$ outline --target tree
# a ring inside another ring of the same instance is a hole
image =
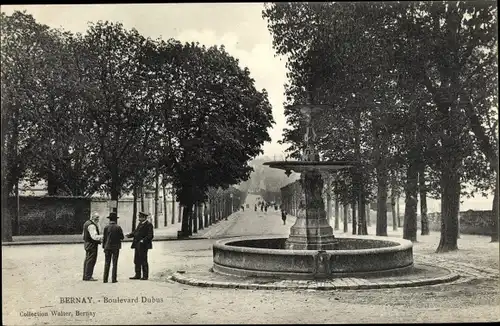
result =
[[[83,80],[88,86],[88,96],[92,98],[94,102],[86,102],[85,108],[95,128],[94,141],[99,144],[98,156],[102,165],[105,190],[111,195],[111,200],[117,202],[123,191],[130,190],[136,167],[147,162],[137,160],[137,152],[151,127],[147,124],[150,120],[151,100],[149,92],[144,91],[147,86],[148,80],[144,75],[144,58],[148,55],[147,51],[149,41],[143,37],[135,30],[126,31],[121,24],[115,24],[107,22],[99,22],[90,26],[88,32],[83,38],[83,43],[81,49],[87,56],[86,60],[81,63],[85,72]]]
[[[11,16],[7,16],[4,12],[0,13],[1,35],[1,92],[2,114],[2,210],[2,241],[12,241],[12,233],[11,218],[7,210],[7,200],[14,187],[26,172],[26,164],[30,159],[30,150],[29,145],[32,140],[29,131],[30,126],[36,126],[36,122],[30,120],[29,109],[34,107],[37,100],[35,93],[31,91],[35,81],[34,75],[36,63],[43,59],[38,54],[44,50],[43,45],[48,38],[48,26],[38,24],[31,15],[17,11]]]
[[[405,238],[416,239],[416,193],[419,171],[427,164],[428,152],[438,153],[442,164],[433,164],[432,169],[438,169],[439,183],[443,205],[443,218],[442,239],[438,251],[456,250],[456,233],[461,183],[471,180],[472,173],[468,173],[462,163],[471,149],[468,131],[474,129],[473,133],[480,143],[483,154],[488,157],[491,165],[498,169],[497,154],[494,149],[493,125],[480,120],[472,110],[474,103],[491,103],[496,100],[491,88],[483,82],[483,88],[469,81],[496,68],[496,8],[490,3],[479,4],[462,2],[450,3],[445,2],[411,3],[313,4],[267,4],[262,16],[267,19],[277,53],[289,55],[288,64],[291,86],[287,88],[287,96],[295,100],[304,100],[307,87],[324,96],[324,101],[341,106],[351,104],[349,96],[363,99],[347,116],[356,117],[360,106],[365,114],[370,114],[375,127],[384,120],[384,114],[377,114],[374,103],[382,102],[394,112],[398,111],[398,101],[403,105],[403,119],[390,120],[389,127],[402,132],[405,128],[398,127],[399,121],[410,121],[412,128],[401,137],[405,142],[389,143],[389,148],[405,143],[412,145],[403,150],[398,166],[407,168],[407,213]],[[297,118],[289,118],[293,130],[283,136],[289,141],[300,142],[300,124]],[[492,117],[488,110],[492,105],[478,105],[484,117]],[[477,90],[490,90],[477,97],[478,102],[470,101],[470,94],[478,94]],[[391,87],[397,90],[384,102],[379,94],[391,93]],[[461,171],[469,176],[467,180],[459,177]],[[378,147],[374,145],[376,157],[380,157]],[[292,145],[289,150],[297,150],[300,146]],[[353,186],[360,187],[356,176]],[[339,129],[346,133],[348,124]],[[362,136],[371,130],[363,128]],[[331,128],[333,124],[329,121],[324,124]],[[352,119],[359,126],[359,119]],[[386,182],[381,182],[382,191]],[[426,148],[428,142],[433,149]],[[385,172],[379,177],[384,180]],[[361,128],[354,128],[356,134]],[[379,163],[379,170],[385,165]],[[466,85],[471,85],[469,93]],[[290,117],[294,112],[286,112]]]
[[[398,33],[404,32],[404,39],[408,40],[405,51],[406,66],[413,78],[423,85],[432,97],[439,114],[442,147],[447,160],[442,166],[442,227],[441,240],[437,251],[440,252],[458,249],[456,243],[458,210],[460,190],[460,179],[457,174],[461,169],[461,156],[465,155],[460,149],[462,142],[461,137],[469,128],[478,139],[484,139],[485,132],[474,123],[474,115],[468,102],[471,95],[466,89],[467,82],[477,74],[481,73],[495,61],[497,31],[496,8],[492,3],[444,2],[434,2],[430,3],[413,3],[402,6],[397,18],[399,28]],[[482,151],[489,159],[493,169],[498,173],[498,156],[489,140],[483,143]],[[480,89],[481,85],[474,84],[474,89]]]
[[[172,173],[173,183],[184,211],[181,230],[184,235],[190,235],[189,223],[193,205],[202,203],[206,198],[208,187],[226,187],[248,178],[251,168],[247,165],[248,160],[261,152],[260,147],[263,142],[270,139],[266,131],[272,122],[271,109],[267,99],[267,92],[257,92],[253,85],[254,81],[250,78],[248,69],[240,69],[237,61],[225,52],[224,48],[212,47],[208,49],[193,43],[181,46],[177,45],[172,49],[173,67],[180,78],[174,80],[168,91],[170,118],[174,127],[170,136]]]

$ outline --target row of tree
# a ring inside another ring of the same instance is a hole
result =
[[[134,29],[128,30],[118,23],[98,22],[90,25],[85,34],[75,34],[37,23],[32,16],[24,12],[16,12],[9,16],[1,12],[0,20],[1,30],[2,174],[2,203],[20,180],[26,178],[33,181],[47,179],[49,195],[91,196],[97,192],[106,193],[115,201],[125,193],[133,192],[136,199],[143,184],[151,184],[161,176],[162,183],[172,183],[177,198],[184,207],[182,230],[187,234],[192,207],[206,200],[209,188],[225,188],[248,178],[252,168],[246,162],[261,153],[262,142],[270,140],[267,129],[274,123],[266,90],[258,91],[248,69],[240,68],[238,60],[229,55],[222,46],[205,47],[195,43],[183,44],[173,39],[166,40],[145,38]],[[3,218],[3,240],[11,240],[10,219]]]
[[[461,195],[487,194],[494,189],[493,216],[491,223],[492,241],[498,241],[498,67],[497,5],[493,2],[433,1],[429,2],[292,3],[267,4],[264,11],[277,53],[286,56],[289,82],[285,87],[287,120],[291,128],[285,131],[284,141],[292,144],[288,150],[293,158],[298,156],[303,148],[302,138],[305,128],[301,114],[291,104],[303,103],[328,104],[330,108],[313,117],[319,140],[317,144],[323,159],[359,161],[355,169],[338,172],[331,182],[343,203],[362,207],[371,200],[377,200],[377,235],[386,235],[388,190],[397,195],[402,192],[405,198],[404,238],[415,241],[417,237],[417,199],[420,194],[423,216],[426,212],[425,197],[429,196],[442,200],[442,231],[438,251],[457,250],[458,216]],[[359,211],[362,229],[358,233],[366,234],[365,209]]]

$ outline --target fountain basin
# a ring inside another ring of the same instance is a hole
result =
[[[288,279],[312,279],[346,277],[375,277],[395,275],[410,273],[413,268],[413,254],[411,241],[394,238],[385,238],[369,236],[353,237],[336,237],[336,250],[319,251],[315,250],[284,250],[287,238],[279,237],[262,236],[260,237],[243,237],[219,240],[213,246],[213,272],[245,277],[266,277]]]

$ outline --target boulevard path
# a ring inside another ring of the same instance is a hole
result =
[[[100,250],[94,274],[100,282],[82,282],[81,277],[84,254],[83,244],[2,246],[2,308],[4,325],[78,325],[87,324],[102,325],[194,323],[198,324],[291,323],[358,323],[500,321],[498,279],[487,279],[483,276],[498,270],[498,243],[490,243],[488,237],[462,235],[459,241],[460,251],[439,255],[434,253],[439,239],[439,233],[420,238],[414,247],[415,257],[431,262],[455,268],[472,277],[473,281],[423,287],[373,290],[322,291],[306,290],[249,290],[194,287],[173,282],[167,277],[176,271],[211,268],[212,262],[212,244],[219,238],[248,235],[287,235],[294,220],[291,216],[283,227],[279,211],[253,212],[254,196],[248,196],[249,208],[231,215],[228,220],[216,224],[204,231],[204,240],[155,241],[149,257],[152,277],[147,281],[136,281],[127,279],[133,274],[133,251],[128,243],[124,243],[119,258],[118,283],[101,283],[104,255]],[[137,298],[138,302],[115,303],[120,299],[127,300]],[[91,303],[69,303],[83,300],[91,296]],[[402,236],[400,231],[390,231],[389,236]],[[374,235],[374,229],[370,228],[369,233]],[[28,316],[35,313],[42,316]]]

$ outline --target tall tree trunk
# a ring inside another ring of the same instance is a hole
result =
[[[403,238],[415,242],[417,241],[417,196],[418,174],[417,165],[414,159],[415,155],[409,155],[409,165],[407,169],[407,178],[405,188],[405,210],[403,230]]]
[[[57,182],[55,177],[52,172],[48,172],[47,175],[47,194],[50,196],[56,196],[57,194],[58,187],[57,186]]]
[[[388,171],[385,159],[381,157],[384,155],[379,155],[378,159],[376,172],[377,174],[377,206],[376,229],[376,236],[387,236],[387,207],[388,185]]]
[[[113,171],[112,174],[111,191],[110,189],[111,196],[111,200],[116,208],[113,208],[113,211],[116,212],[117,216],[119,216],[118,211],[119,192],[120,186],[119,188],[118,176],[117,171]]]
[[[133,206],[132,225],[132,230],[133,232],[136,228],[137,216],[137,203],[138,199],[139,191],[137,183],[134,185],[133,192]]]
[[[352,234],[354,235],[356,234],[357,220],[356,216],[357,202],[356,200],[353,200],[351,204],[352,216]]]
[[[443,170],[441,185],[442,189],[441,204],[441,235],[440,242],[436,251],[437,252],[445,252],[458,250],[457,242],[458,234],[458,221],[460,198],[460,178],[456,164],[447,164]],[[451,160],[447,163],[452,163]]]
[[[211,225],[211,222],[209,218],[209,214],[207,202],[204,202],[203,205],[203,211],[205,223],[206,228],[207,227]]]
[[[210,198],[212,199],[209,199],[209,217],[211,221],[211,224],[215,224],[215,203],[214,198]]]
[[[198,214],[199,226],[199,230],[201,230],[205,228],[204,223],[202,207],[203,207],[201,202],[199,203],[198,204]]]
[[[421,235],[429,235],[429,225],[427,213],[427,204],[426,197],[427,191],[425,183],[425,166],[422,162],[419,167],[419,190],[420,200],[421,222]]]
[[[192,224],[192,233],[197,233],[198,229],[198,205],[196,204],[194,204],[192,210],[193,211],[192,216],[190,220]]]
[[[172,184],[171,188],[172,206],[172,211],[171,224],[175,224],[176,215],[175,213],[176,207],[175,209],[176,203],[175,193],[174,188]],[[179,220],[178,222],[180,222]]]
[[[498,171],[497,173],[495,187],[493,198],[493,203],[491,211],[491,242],[498,242],[498,228],[500,224],[499,222],[498,224],[499,219],[498,208],[498,200],[499,200],[498,196],[499,176]]]
[[[164,220],[164,225],[165,227],[168,226],[168,219],[167,202],[167,196],[166,187],[166,183],[163,182],[163,179],[162,181],[162,186],[163,202]]]
[[[339,210],[339,196],[337,193],[335,196],[335,215],[334,226],[334,230],[339,230],[340,213]]]
[[[348,232],[348,206],[349,205],[345,204],[343,206],[343,232],[346,233]]]
[[[15,207],[16,229],[12,231],[17,235],[21,235],[20,232],[20,199],[19,182],[16,182],[15,187],[15,194],[16,202]]]
[[[396,202],[397,198],[396,193],[397,181],[394,174],[391,174],[391,211],[392,219],[393,231],[399,230],[398,229],[398,224],[396,212]]]
[[[12,235],[12,217],[9,211],[8,207],[8,203],[9,193],[6,184],[6,182],[2,182],[2,194],[1,192],[2,199],[1,208],[2,212],[1,216],[2,222],[2,242],[13,242]],[[2,181],[4,181],[4,177],[2,175]],[[4,133],[4,130],[1,130],[2,134]],[[2,151],[2,157],[4,154]]]
[[[401,223],[400,210],[400,197],[398,193],[396,203],[396,209],[397,225],[399,227],[401,227]]]
[[[353,234],[356,234],[355,219],[356,219],[355,214],[356,209],[358,209],[358,234],[366,234],[366,223],[363,204],[364,205],[363,195],[364,189],[364,182],[363,177],[361,174],[362,169],[361,164],[362,163],[358,163],[355,169],[353,176],[354,193],[353,208]],[[361,112],[359,109],[355,112],[354,121],[354,154],[358,162],[361,162]]]
[[[370,203],[367,202],[365,206],[366,216],[367,226],[370,227],[371,225],[371,218]]]
[[[3,105],[2,102],[1,115],[1,128],[0,132],[1,136],[1,149],[0,153],[1,157],[1,177],[2,181],[1,186],[1,217],[2,223],[1,227],[2,239],[3,242],[12,242],[12,217],[8,209],[8,200],[11,189],[9,179],[6,172],[8,171],[7,152],[9,151],[8,132],[9,118],[12,107],[8,105]]]
[[[157,167],[156,171],[155,180],[155,184],[154,203],[154,228],[158,228],[159,222],[158,224],[159,208],[159,172]]]
[[[172,225],[176,223],[176,217],[175,212],[176,208],[175,210],[176,203],[174,199],[172,199],[171,217],[171,223]]]
[[[387,171],[385,168],[377,169],[377,206],[376,229],[376,236],[387,236],[387,195],[388,189]]]
[[[367,230],[366,215],[365,205],[365,200],[364,191],[362,191],[359,196],[358,206],[359,218],[358,235],[366,235],[368,234]]]
[[[460,121],[454,116],[458,113],[451,106],[453,101],[449,100],[445,102],[443,101],[437,104],[439,110],[442,115],[443,121],[441,128],[441,140],[444,157],[439,166],[440,167],[441,177],[440,183],[441,187],[441,233],[440,242],[436,251],[438,253],[458,250],[457,242],[458,236],[458,224],[461,186],[460,183],[460,176],[459,172],[462,164],[462,160],[460,152],[461,143],[460,142],[460,132],[457,125]]]
[[[181,199],[181,205],[182,209],[183,210],[179,209],[180,214],[182,210],[182,217],[181,232],[182,236],[190,236],[191,234],[190,225],[189,221],[191,217],[192,213],[192,207],[193,207],[192,203],[188,201],[184,202]]]
[[[222,220],[223,218],[225,208],[224,205],[225,204],[223,199],[221,196],[217,201],[217,213],[218,221]]]
[[[170,222],[171,224],[175,224],[175,205],[177,205],[177,202],[175,200],[175,195],[174,190],[172,185],[172,220]],[[181,221],[177,221],[178,224]]]
[[[141,211],[143,211],[144,213],[145,207],[145,199],[144,184],[144,180],[141,184],[140,192],[141,204]]]
[[[177,204],[177,202],[173,203],[177,205],[178,209],[178,222],[180,223],[182,222],[181,217],[183,216],[183,212],[184,208],[181,204],[180,206],[180,201],[178,205]]]
[[[496,176],[496,182],[494,191],[494,195],[492,207],[491,224],[491,242],[499,242],[499,224],[500,226],[499,219],[499,174],[497,171]]]

